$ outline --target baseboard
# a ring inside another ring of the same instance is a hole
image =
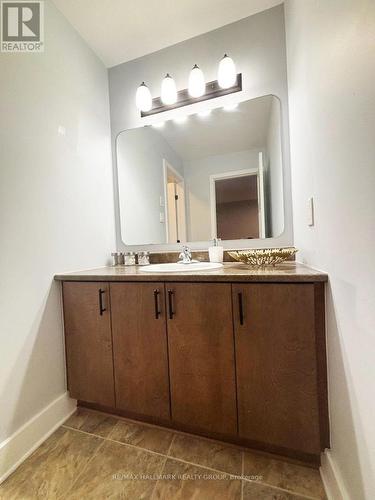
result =
[[[330,451],[326,450],[321,457],[321,463],[320,472],[328,500],[350,500],[350,497],[346,489],[344,482]]]
[[[73,414],[76,408],[76,401],[68,397],[68,393],[64,393],[52,402],[27,422],[12,435],[0,444],[0,484],[37,448],[68,418]]]

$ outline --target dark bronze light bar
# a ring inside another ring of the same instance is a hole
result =
[[[167,111],[188,105],[222,96],[241,91],[242,89],[242,74],[238,72],[235,84],[228,88],[224,89],[220,87],[217,80],[206,83],[206,88],[205,92],[202,96],[195,98],[190,96],[187,88],[177,92],[177,102],[171,105],[164,105],[160,97],[154,98],[152,101],[152,106],[151,111],[141,112],[141,117],[144,117]]]

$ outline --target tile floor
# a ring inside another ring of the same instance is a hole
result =
[[[270,458],[232,446],[123,419],[85,409],[80,407],[75,414],[34,452],[0,487],[0,500],[55,499],[101,499],[218,500],[281,500],[324,499],[325,495],[318,471],[313,469]]]

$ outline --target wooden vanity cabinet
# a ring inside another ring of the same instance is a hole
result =
[[[319,455],[321,449],[329,444],[324,442],[327,431],[324,427],[324,415],[319,411],[324,411],[324,395],[318,393],[325,390],[326,384],[319,384],[319,377],[325,376],[320,370],[325,359],[320,358],[324,355],[324,337],[323,322],[318,316],[322,313],[324,319],[323,284],[297,283],[272,283],[262,284],[233,284],[234,322],[236,353],[239,437],[248,441],[250,445],[266,444],[269,449],[286,450],[296,450],[300,454]],[[323,342],[319,349],[319,342]]]
[[[66,358],[68,387],[71,397],[88,402],[96,403],[107,406],[115,406],[112,347],[109,287],[107,283],[63,282],[63,296],[65,335]]]
[[[174,422],[187,428],[220,434],[233,435],[237,434],[237,419],[234,350],[232,318],[231,285],[220,283],[167,283],[166,288],[168,299],[168,336],[171,394],[171,411]]]
[[[170,416],[169,381],[164,283],[110,283],[114,366],[117,408],[139,416],[141,415],[169,420]]]
[[[317,463],[322,450],[329,446],[324,314],[324,282],[166,282],[153,281],[81,282],[63,282],[63,292],[68,380],[70,395],[91,407],[117,412],[122,415],[267,451]]]

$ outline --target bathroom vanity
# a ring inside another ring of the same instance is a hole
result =
[[[69,394],[83,405],[141,420],[319,464],[321,451],[329,446],[325,338],[324,299],[325,274],[292,261],[265,270],[249,269],[239,263],[226,263],[222,269],[207,271],[158,274],[145,273],[136,267],[105,268],[55,276],[62,284],[68,382]]]

